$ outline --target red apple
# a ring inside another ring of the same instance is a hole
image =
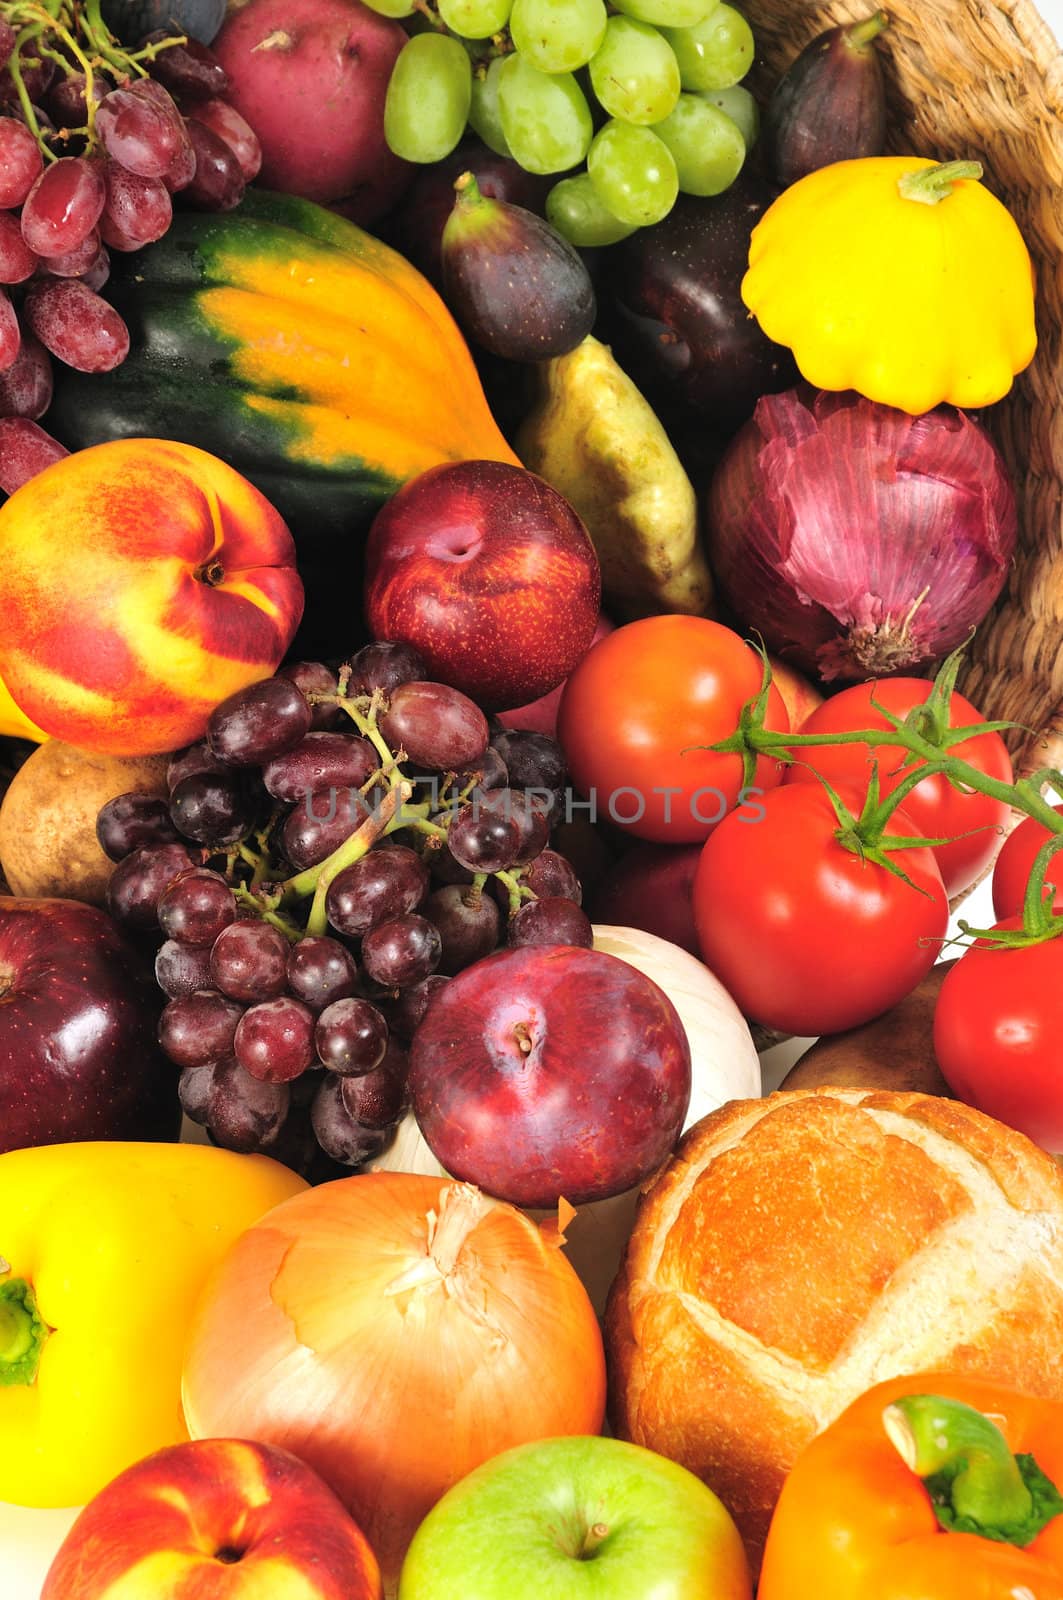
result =
[[[499,719],[507,728],[537,731],[555,738],[558,709],[564,688],[564,681],[547,694],[523,706],[499,713]],[[602,613],[588,648],[616,629],[611,621]]]
[[[0,1152],[36,1145],[99,1139],[176,1139],[180,1128],[176,1074],[156,1042],[156,1029],[163,998],[154,982],[150,960],[133,945],[104,911],[74,901],[0,898]]]
[[[644,843],[626,852],[610,869],[589,899],[588,912],[593,923],[636,928],[667,940],[701,959],[693,912],[693,881],[704,845],[676,845]]]
[[[654,982],[620,959],[594,950],[556,945],[501,950],[466,969],[436,993],[411,1045],[408,1086],[414,1115],[433,1154],[449,1173],[513,1204],[539,1208],[554,1207],[562,1195],[575,1206],[616,1195],[641,1182],[669,1156],[682,1127],[691,1091],[691,1056],[684,1027],[671,1001]]]
[[[205,1600],[256,1600],[268,1596],[306,1600],[380,1600],[382,1589],[378,1563],[364,1535],[333,1493],[314,1471],[288,1452],[273,1446],[236,1440],[206,1439],[167,1447],[143,1459],[112,1480],[78,1516],[51,1564],[40,1600]]]
[[[376,638],[409,643],[422,653],[432,676],[463,691],[489,711],[505,710],[537,699],[558,687],[589,648],[599,617],[600,573],[595,550],[579,517],[560,494],[524,468],[488,461],[469,461],[433,467],[409,482],[377,513],[367,541],[365,583],[367,621]]]

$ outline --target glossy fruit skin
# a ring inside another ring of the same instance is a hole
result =
[[[694,911],[703,961],[728,989],[745,1016],[779,1032],[806,1035],[833,1033],[862,1024],[899,1002],[921,981],[939,953],[948,920],[948,901],[932,852],[919,846],[899,851],[899,862],[914,888],[877,863],[862,859],[837,841],[838,821],[823,787],[799,784],[776,789],[760,798],[761,820],[747,820],[741,810],[727,819],[706,843],[694,882]],[[891,818],[890,833],[918,835],[900,810]],[[846,790],[841,796],[852,810],[859,798]]]
[[[699,843],[680,845],[647,843],[641,844],[622,855],[596,887],[587,909],[593,923],[640,929],[675,944],[700,958],[700,949],[693,917],[693,884],[702,849]]]
[[[993,871],[992,890],[994,913],[998,920],[1021,915],[1029,877],[1036,856],[1049,837],[1048,830],[1033,818],[1027,817],[1014,828],[1000,849]],[[1063,852],[1049,860],[1044,879],[1045,887],[1054,887],[1053,910],[1063,910]],[[1063,803],[1053,808],[1063,817]]]
[[[575,788],[587,798],[593,789],[597,819],[612,821],[639,838],[674,844],[701,842],[739,801],[744,782],[741,758],[693,748],[722,740],[735,731],[742,706],[759,694],[762,672],[757,656],[734,631],[703,618],[673,615],[645,619],[617,629],[593,647],[571,673],[562,696],[557,728]],[[782,700],[773,684],[769,690],[767,727],[788,731],[788,721]],[[778,762],[759,760],[752,788],[764,792],[779,782]]]
[[[442,238],[443,296],[468,338],[482,349],[509,361],[534,362],[566,354],[580,344],[594,325],[597,306],[591,278],[578,252],[543,219],[523,207],[476,193],[470,199],[470,188],[459,192]]]
[[[767,340],[742,303],[739,288],[746,266],[751,232],[774,198],[774,189],[746,173],[725,194],[707,200],[682,195],[669,215],[654,227],[639,230],[610,250],[609,291],[602,290],[605,335],[619,363],[664,418],[695,419],[727,435],[750,416],[759,395],[789,388],[797,377],[790,353]]]
[[[931,775],[913,788],[904,800],[903,810],[922,838],[949,838],[952,842],[933,849],[949,898],[959,894],[974,884],[992,860],[1010,811],[1005,803],[977,793],[961,793],[941,775]],[[871,702],[902,718],[930,696],[932,681],[918,678],[892,678],[850,686],[822,703],[801,726],[802,736],[889,727],[888,720]],[[902,771],[909,753],[897,747],[852,744],[797,750],[798,761],[787,768],[782,783],[818,783],[817,772],[835,787],[842,785],[865,792],[873,763],[877,763],[882,796],[892,793],[912,768]],[[1013,777],[1011,759],[999,734],[989,732],[951,747],[950,753],[1000,782],[1010,785]],[[950,727],[974,725],[983,720],[981,712],[955,691],[950,703]]]
[[[1059,1069],[1059,1041],[1063,1027],[1063,943],[1058,937],[1022,949],[1005,949],[979,941],[963,952],[943,983],[934,1016],[934,1048],[941,1071],[956,1097],[1023,1133],[1049,1152],[1063,1154],[1063,1081]],[[995,926],[1005,929],[1021,928],[1021,915],[1006,918]]]
[[[469,695],[486,710],[500,710],[538,698],[560,684],[587,650],[599,621],[600,574],[597,556],[584,526],[565,499],[535,475],[496,461],[460,462],[431,469],[406,486],[376,515],[366,547],[365,601],[368,624],[377,638],[407,641],[423,654],[431,675]]]
[[[237,210],[224,216],[180,213],[166,236],[132,258],[117,259],[106,294],[131,328],[131,354],[106,383],[63,369],[50,415],[50,428],[71,448],[152,431],[218,452],[273,502],[293,533],[311,611],[325,612],[331,628],[327,655],[351,649],[351,595],[362,581],[360,539],[375,512],[407,480],[439,462],[475,458],[517,462],[490,415],[468,349],[450,315],[430,285],[398,255],[351,223],[307,201],[250,190]]]
[[[271,675],[291,643],[303,610],[303,590],[288,529],[272,504],[217,456],[162,438],[139,437],[76,452],[27,482],[0,509],[0,593],[5,611],[4,680],[20,707],[50,734],[87,750],[120,756],[169,752],[202,736],[212,707],[226,694]]]
[[[304,1600],[382,1600],[379,1567],[366,1538],[333,1493],[313,1471],[285,1449],[244,1440],[206,1439],[172,1445],[138,1461],[105,1486],[79,1515],[55,1557],[42,1590],[42,1600],[109,1600],[120,1591],[127,1600],[174,1600],[193,1591],[204,1600],[234,1600],[265,1585],[280,1598],[292,1583]],[[222,1561],[214,1552],[229,1552]]]
[[[163,998],[153,980],[150,961],[103,911],[68,900],[30,900],[0,897],[0,971],[4,978],[0,1018],[0,1151],[71,1141],[111,1139],[176,1140],[180,1125],[175,1073],[156,1043],[155,1032]]]
[[[561,1195],[575,1205],[621,1193],[643,1179],[669,1155],[681,1128],[690,1096],[690,1052],[683,1026],[664,992],[628,964],[600,952],[568,946],[529,946],[496,952],[453,978],[435,995],[411,1045],[408,1087],[413,1110],[428,1145],[448,1172],[518,1206],[551,1207]]]
[[[784,188],[814,170],[838,161],[883,154],[886,128],[885,86],[880,57],[872,41],[855,47],[845,26],[827,29],[808,44],[794,60],[768,101],[762,121],[758,144],[774,180]]]

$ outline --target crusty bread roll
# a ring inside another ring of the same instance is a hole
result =
[[[920,1094],[828,1088],[732,1102],[694,1125],[645,1195],[605,1316],[613,1431],[686,1465],[716,1491],[735,1515],[756,1568],[782,1479],[802,1447],[869,1386],[890,1377],[938,1368],[981,1374],[1046,1397],[1063,1401],[1063,1170],[1023,1136],[959,1103]]]

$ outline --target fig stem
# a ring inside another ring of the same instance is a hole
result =
[[[464,206],[472,206],[481,202],[484,198],[480,190],[474,174],[470,171],[465,171],[455,181],[454,187],[458,203]]]
[[[865,53],[876,37],[888,26],[889,20],[888,14],[883,10],[879,10],[866,18],[849,26],[845,30],[846,43],[854,52]]]
[[[953,193],[955,183],[962,180],[980,180],[983,174],[983,167],[978,161],[960,161],[942,163],[902,175],[898,180],[898,189],[902,198],[935,206]]]

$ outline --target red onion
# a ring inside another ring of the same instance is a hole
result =
[[[1004,584],[1018,532],[1014,495],[1002,458],[973,418],[947,405],[917,418],[850,393],[821,393],[802,387],[760,399],[753,417],[730,443],[711,484],[708,503],[709,558],[724,597],[743,623],[761,634],[768,649],[824,680],[854,680],[915,670],[955,649],[986,615]]]

